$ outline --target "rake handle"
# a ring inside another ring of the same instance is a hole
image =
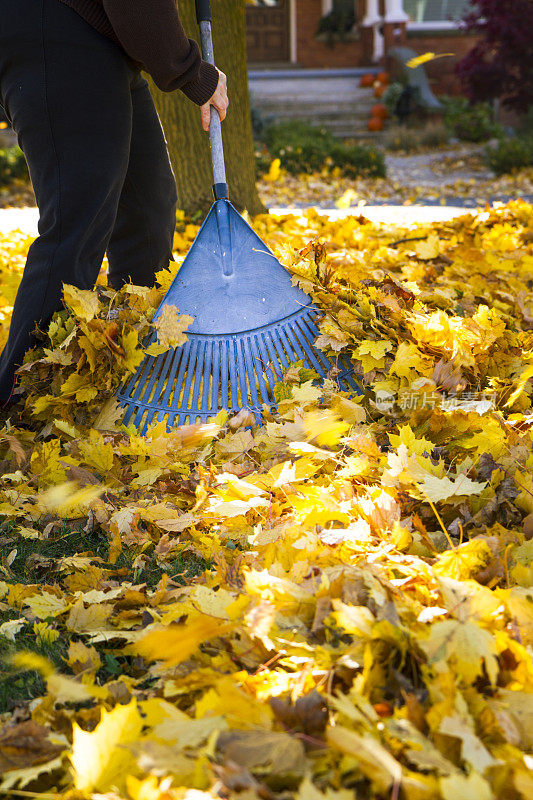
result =
[[[223,199],[229,199],[229,188],[227,182],[221,123],[219,112],[211,106],[210,137],[214,179],[213,191],[216,200]],[[203,59],[210,64],[215,65],[211,18],[212,20],[210,0],[195,0],[197,20],[199,24]]]

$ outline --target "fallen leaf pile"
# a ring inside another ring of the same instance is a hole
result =
[[[141,344],[172,272],[159,273],[159,289],[126,288],[115,294],[101,283],[93,293],[65,287],[65,304],[20,373],[25,394],[0,427],[1,492],[0,652],[4,661],[0,685],[0,792],[7,796],[108,800],[353,800],[529,800],[533,794],[533,477],[531,387],[533,372],[533,207],[519,201],[441,224],[401,229],[371,224],[361,216],[332,220],[315,213],[258,218],[253,224],[320,308],[318,345],[332,353],[349,352],[363,391],[353,398],[337,390],[335,368],[323,382],[296,363],[276,386],[278,412],[265,411],[263,426],[253,425],[247,412],[167,432],[162,422],[143,436],[122,425],[113,392],[142,359]],[[0,240],[2,336],[30,240],[15,235]],[[156,353],[183,341],[190,319],[173,314],[159,323],[151,345]],[[175,238],[178,256],[184,256],[197,230],[189,225]]]

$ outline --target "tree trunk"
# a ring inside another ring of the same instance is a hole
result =
[[[229,111],[222,127],[231,200],[240,211],[246,209],[252,216],[265,210],[258,196],[255,183],[256,173],[248,88],[246,58],[245,0],[214,0],[213,7],[213,34],[216,65],[228,76]],[[158,90],[152,82],[151,89],[165,132],[178,187],[179,207],[189,215],[207,212],[213,200],[212,190],[213,178],[208,134],[202,130],[200,110],[180,92],[164,93]],[[200,38],[194,10],[194,0],[179,0],[180,17],[189,36],[199,42]]]

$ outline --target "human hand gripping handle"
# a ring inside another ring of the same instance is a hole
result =
[[[214,178],[214,189],[215,199],[228,199],[229,191],[227,183],[221,126],[221,121],[225,118],[228,101],[226,91],[226,76],[220,72],[219,85],[209,103],[202,107],[202,117],[204,129],[210,131]],[[211,7],[210,0],[195,0],[197,20],[200,28],[202,51],[204,60],[213,65],[215,64],[211,25]]]

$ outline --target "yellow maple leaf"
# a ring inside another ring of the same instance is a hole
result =
[[[27,620],[24,618],[20,618],[15,620],[9,620],[1,624],[0,625],[0,636],[5,638],[10,641],[15,642],[15,637],[22,629],[27,623]]]
[[[362,405],[349,398],[337,395],[332,398],[333,400],[332,410],[342,419],[351,424],[358,424],[366,422],[367,415]]]
[[[51,617],[56,617],[66,612],[70,608],[70,603],[63,598],[59,598],[51,593],[45,591],[28,598],[27,597],[26,603],[30,608],[33,614],[38,618],[42,620]]]
[[[62,757],[60,756],[49,761],[25,768],[9,770],[0,777],[0,792],[5,793],[7,797],[21,795],[21,789],[36,781],[42,776],[51,774],[62,768]]]
[[[112,431],[116,430],[117,423],[124,417],[124,408],[120,406],[116,398],[112,397],[104,404],[94,422],[92,427],[97,430],[102,431]]]
[[[474,771],[467,776],[458,773],[448,776],[439,778],[439,786],[441,795],[444,800],[477,800],[494,800],[494,795],[489,783],[477,772]]]
[[[438,235],[432,233],[425,241],[417,242],[415,243],[413,249],[420,260],[431,260],[437,258],[440,252],[440,243]]]
[[[172,716],[168,716],[158,725],[153,730],[154,735],[163,739],[178,742],[181,748],[192,748],[197,747],[208,739],[213,733],[227,730],[228,724],[224,716],[208,716],[198,719],[192,719],[184,714],[178,715],[173,713]]]
[[[435,446],[431,441],[423,437],[418,438],[409,424],[398,427],[398,434],[389,434],[389,439],[392,446],[397,450],[401,444],[404,444],[409,455],[415,454],[420,455],[430,454]]]
[[[139,347],[139,336],[137,330],[131,329],[124,334],[121,338],[121,343],[124,354],[122,361],[124,368],[129,372],[134,372],[143,360],[145,356],[145,352]]]
[[[393,346],[391,342],[387,340],[364,340],[359,345],[354,354],[357,359],[362,362],[363,371],[366,373],[374,369],[379,369],[385,365],[385,354],[391,350]]]
[[[411,378],[411,371],[413,370],[420,375],[430,377],[433,370],[433,365],[432,360],[422,354],[416,345],[411,342],[401,342],[396,352],[394,362],[391,367],[390,374],[394,374],[400,377]]]
[[[533,378],[533,364],[531,364],[523,371],[518,379],[516,388],[510,396],[508,400],[505,405],[507,407],[511,407],[516,401],[520,396],[524,390],[528,381]]]
[[[51,645],[58,640],[60,636],[59,631],[52,628],[45,622],[35,622],[33,626],[33,630],[39,641],[46,645]]]
[[[197,649],[200,644],[208,640],[226,633],[231,627],[221,623],[220,619],[203,615],[199,616],[183,625],[172,625],[166,628],[162,627],[151,630],[133,646],[134,651],[145,658],[156,661],[163,661],[169,666],[178,664],[188,659]]]
[[[160,346],[166,349],[183,346],[187,340],[185,332],[195,319],[188,315],[179,315],[177,308],[168,304],[163,307],[162,313],[154,323],[154,326],[157,332],[157,340]],[[160,352],[152,353],[149,346],[147,353],[159,356]]]
[[[61,386],[61,392],[64,397],[74,396],[77,402],[87,402],[95,398],[98,393],[98,389],[93,385],[92,378],[87,374],[83,375],[76,372],[71,374]]]
[[[41,450],[34,450],[31,459],[31,465],[33,473],[39,476],[39,486],[51,486],[66,483],[66,475],[64,467],[61,461],[61,442],[57,439],[52,439],[51,441],[43,443]]]
[[[323,387],[313,385],[313,381],[311,380],[304,383],[300,386],[294,386],[292,389],[292,397],[297,403],[303,407],[310,405],[316,405],[323,393]]]
[[[323,410],[311,411],[304,415],[304,426],[306,434],[307,441],[316,441],[320,447],[335,447],[339,441],[350,429],[350,425],[340,419],[331,410],[325,409]]]
[[[464,436],[458,436],[456,441],[458,445],[469,450],[475,449],[478,458],[484,453],[490,453],[494,459],[498,459],[508,449],[506,426],[494,415],[486,414],[483,419],[479,430]]]
[[[206,717],[223,716],[230,728],[243,729],[251,728],[256,730],[260,728],[270,729],[272,725],[273,714],[270,704],[260,700],[239,685],[239,680],[235,676],[227,675],[217,680],[216,685],[199,698],[195,706],[196,716],[199,720]]]
[[[269,172],[265,175],[263,177],[264,180],[272,183],[278,181],[282,173],[281,166],[281,161],[278,157],[272,161],[270,165]]]
[[[86,608],[82,597],[79,597],[75,604],[71,608],[70,613],[65,623],[68,630],[78,633],[85,633],[104,629],[108,627],[107,621],[113,607],[109,604],[91,604]]]
[[[369,609],[364,606],[357,606],[347,605],[337,598],[332,601],[334,611],[331,616],[336,620],[339,627],[343,629],[346,633],[366,638],[370,638],[372,634],[372,628],[376,621],[375,617]]]
[[[513,619],[518,626],[521,640],[526,646],[533,646],[533,589],[524,587],[513,587],[510,591],[506,598],[506,603],[511,613]]]
[[[494,766],[496,761],[476,734],[474,728],[473,720],[466,715],[462,715],[456,712],[445,717],[442,721],[439,727],[439,733],[453,737],[461,740],[461,755],[463,760],[467,763],[475,770],[482,774],[490,767]]]
[[[323,792],[316,787],[308,776],[301,783],[297,794],[295,800],[354,800],[354,792],[350,789],[341,789],[339,790],[328,788]]]
[[[19,652],[13,656],[12,661],[15,666],[22,670],[33,670],[39,672],[45,680],[48,692],[53,696],[58,703],[76,703],[85,702],[95,697],[101,697],[106,695],[106,691],[97,686],[80,683],[73,679],[56,672],[50,661],[37,653],[27,652]]]
[[[482,538],[475,538],[470,541],[466,542],[452,550],[446,551],[440,555],[434,567],[435,572],[440,575],[457,580],[465,581],[474,576],[484,568],[487,567],[493,557],[493,554],[487,542]]]
[[[426,653],[430,664],[437,662],[444,658],[453,669],[458,678],[470,685],[474,683],[478,676],[483,675],[483,663],[491,683],[495,686],[499,670],[496,643],[491,633],[472,622],[461,622],[453,620],[445,620],[434,624],[431,628],[428,640],[420,641],[420,645]]]
[[[408,68],[414,69],[421,65],[443,57],[451,57],[455,54],[447,53],[437,54],[433,52],[428,52],[412,58],[405,63]]]
[[[75,789],[86,794],[91,794],[95,791],[106,792],[115,786],[119,788],[123,785],[127,775],[134,763],[134,757],[125,746],[136,741],[140,735],[143,725],[142,718],[138,710],[136,700],[132,699],[127,705],[117,705],[112,711],[106,711],[103,707],[100,722],[92,732],[83,731],[75,722],[73,726],[73,741],[71,759]]]
[[[372,781],[379,793],[388,792],[393,785],[399,785],[402,777],[402,765],[383,746],[378,740],[367,734],[361,736],[342,726],[338,725],[328,729],[327,735],[328,743],[333,747],[353,757],[363,774]]]
[[[104,490],[103,486],[92,485],[79,488],[75,482],[68,482],[53,487],[38,495],[38,506],[46,513],[55,512],[60,516],[66,519],[73,519],[82,516],[93,501],[99,497]]]
[[[92,428],[89,434],[89,440],[79,442],[79,448],[86,463],[90,466],[94,467],[99,475],[104,475],[113,468],[114,458],[113,446],[109,443],[105,443],[102,434]]]
[[[473,481],[466,475],[458,475],[455,480],[445,477],[441,478],[427,474],[418,485],[423,495],[429,500],[434,503],[450,500],[451,498],[472,495],[479,495],[487,484]]]
[[[59,419],[54,419],[54,428],[66,434],[73,439],[77,439],[83,437],[79,430],[75,428],[72,424],[65,420]]]
[[[95,291],[89,290],[82,290],[72,285],[64,284],[63,289],[63,294],[65,302],[77,317],[87,322],[95,318],[101,310],[101,304]]]

